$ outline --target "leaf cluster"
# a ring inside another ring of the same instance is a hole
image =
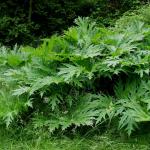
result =
[[[25,114],[29,115],[30,121],[34,128],[46,128],[49,132],[53,132],[57,130],[65,130],[82,126],[95,126],[104,122],[111,122],[112,119],[118,118],[118,129],[124,129],[130,135],[141,122],[150,121],[150,106],[149,99],[150,93],[149,88],[150,84],[149,80],[150,52],[150,27],[148,23],[143,22],[140,20],[133,20],[127,24],[127,26],[121,29],[116,27],[112,29],[98,27],[95,22],[92,21],[88,18],[79,18],[75,20],[76,26],[70,28],[61,36],[54,35],[49,39],[43,39],[43,44],[36,48],[30,47],[19,47],[15,46],[13,50],[9,51],[5,47],[1,47],[0,52],[0,81],[1,85],[0,90],[0,118],[8,127],[14,121],[26,121],[21,117]],[[102,78],[105,80],[109,79],[113,81],[112,90],[114,94],[110,94],[106,88],[104,93],[102,89],[97,88],[97,84],[103,84],[103,82],[98,83],[97,80]],[[122,75],[126,75],[124,81],[123,83]],[[113,80],[115,75],[118,80]]]

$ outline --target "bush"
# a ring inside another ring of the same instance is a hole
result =
[[[108,1],[102,0],[97,0],[94,11],[92,12],[91,17],[95,19],[96,19],[97,23],[101,25],[101,24],[105,26],[114,26],[117,19],[118,19],[126,12],[130,11],[130,15],[132,11],[137,9],[149,2],[148,0],[106,0]]]
[[[0,71],[0,80],[1,84],[0,101],[2,107],[0,109],[0,120],[8,126],[10,126],[13,122],[25,124],[29,122],[36,129],[45,129],[52,133],[55,131],[76,129],[76,127],[87,126],[96,126],[105,122],[108,123],[117,118],[118,122],[118,126],[120,130],[124,129],[129,135],[135,130],[140,123],[150,121],[149,97],[150,95],[149,69],[150,61],[149,45],[150,41],[150,26],[148,22],[143,22],[139,19],[130,21],[123,29],[113,28],[111,29],[98,27],[95,22],[91,22],[89,18],[79,18],[75,20],[76,26],[70,28],[61,36],[54,35],[49,39],[44,39],[42,45],[36,48],[28,47],[22,47],[18,49],[16,45],[13,51],[9,51],[2,47],[0,57],[1,66]],[[8,94],[6,97],[6,90]]]
[[[35,26],[33,22],[31,23],[27,23],[22,19],[21,19],[18,17],[13,18],[5,16],[1,18],[0,19],[0,32],[1,34],[0,43],[4,43],[3,44],[11,46],[15,44],[13,43],[16,43],[21,44],[19,43],[27,44],[34,40],[35,38],[32,34],[31,36],[31,32],[36,31],[34,30],[38,29],[38,26]]]

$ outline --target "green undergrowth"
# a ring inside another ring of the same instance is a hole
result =
[[[36,138],[34,137],[29,137],[25,134],[27,133],[15,134],[11,133],[8,131],[0,129],[0,150],[115,150],[149,150],[150,144],[149,137],[150,139],[150,134],[137,135],[129,138],[126,138],[118,134],[106,133],[108,132],[98,135],[92,135],[92,136],[88,134],[80,136],[82,135],[75,134],[75,135],[70,137],[66,136],[45,137],[46,136],[42,135]]]
[[[43,43],[38,48],[28,47],[19,47],[15,46],[12,50],[8,49],[4,46],[0,48],[0,124],[4,125],[9,128],[15,129],[19,127],[27,127],[32,128],[35,133],[39,133],[42,131],[46,131],[52,135],[63,132],[77,132],[79,128],[86,131],[86,127],[91,128],[106,126],[113,126],[120,132],[125,132],[129,136],[133,133],[141,128],[141,124],[149,123],[150,119],[150,58],[150,26],[149,17],[150,7],[147,7],[136,14],[129,16],[125,16],[117,22],[115,28],[110,28],[100,27],[94,22],[88,18],[79,18],[74,21],[76,25],[70,28],[61,36],[55,35],[48,39],[43,39]]]

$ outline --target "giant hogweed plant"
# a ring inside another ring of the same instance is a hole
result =
[[[15,48],[11,52],[4,48],[6,47],[1,47],[0,56],[1,67],[0,70],[0,101],[1,105],[0,110],[0,118],[2,123],[6,123],[8,128],[12,122],[22,120],[21,116],[25,114],[31,116],[30,121],[34,128],[44,128],[51,132],[70,129],[71,127],[90,126],[95,126],[104,122],[110,122],[113,118],[118,118],[118,129],[123,129],[130,135],[136,128],[140,122],[150,121],[150,104],[149,99],[150,95],[149,86],[150,86],[149,79],[150,49],[149,45],[150,41],[150,27],[139,20],[129,22],[128,26],[122,30],[103,28],[96,26],[95,22],[91,22],[89,18],[79,18],[75,20],[76,26],[70,28],[61,36],[54,35],[49,39],[44,39],[42,44],[38,48],[26,47]],[[96,84],[104,84],[102,83],[95,83],[96,79],[107,78],[113,79],[113,76],[117,76],[119,80],[113,81],[115,82],[113,95],[108,92],[103,93],[102,90],[97,88]],[[128,78],[126,83],[121,81],[121,74],[126,74]]]

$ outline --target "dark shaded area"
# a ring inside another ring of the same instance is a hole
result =
[[[97,22],[106,26],[114,25],[114,20],[118,18],[121,14],[130,9],[134,9],[142,4],[145,4],[149,0],[81,0],[83,1],[77,0],[35,0],[10,0],[4,1],[0,0],[0,13],[1,11],[0,18],[0,43],[4,45],[13,46],[16,42],[20,45],[25,44],[23,45],[30,44],[34,41],[35,45],[38,45],[38,40],[45,37],[51,36],[52,34],[59,33],[66,29],[73,24],[74,19],[80,16],[90,16],[98,21]]]
[[[94,7],[94,4],[89,2],[81,2],[78,0],[77,1],[71,0],[45,0],[41,1],[41,0],[32,1],[32,9],[30,9],[30,0],[9,0],[5,2],[1,2],[0,9],[1,12],[0,17],[0,43],[4,44],[5,45],[14,45],[15,43],[22,44],[30,44],[33,40],[37,40],[41,38],[49,36],[55,33],[59,33],[63,30],[66,29],[73,24],[74,19],[78,17],[79,16],[88,16],[91,12]]]

